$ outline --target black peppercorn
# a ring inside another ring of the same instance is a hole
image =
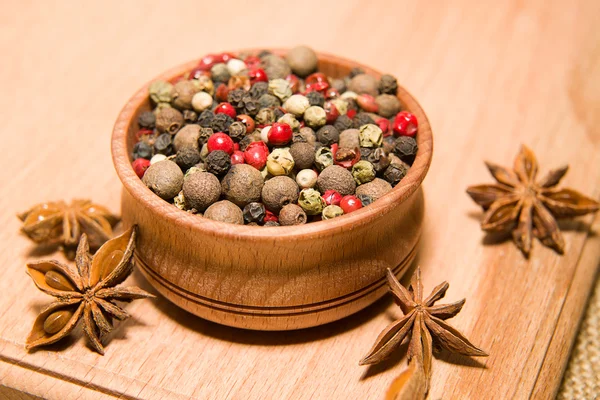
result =
[[[192,146],[185,146],[177,151],[176,158],[175,156],[175,161],[180,168],[185,172],[187,170],[200,162],[200,153],[198,149]]]
[[[214,132],[222,132],[227,133],[230,125],[234,122],[233,118],[230,117],[230,116],[223,113],[219,113],[221,114],[216,114],[213,119],[210,127],[212,128]]]
[[[160,134],[154,143],[154,149],[155,153],[162,154],[168,156],[172,154],[173,152],[172,140],[172,136],[168,133]]]
[[[306,94],[306,96],[309,101],[310,106],[316,106],[323,107],[325,102],[325,97],[320,93],[316,91],[314,91]]]
[[[361,160],[365,160],[369,161],[369,158],[374,150],[374,148],[362,147],[360,148]]]
[[[373,200],[372,196],[371,196],[367,194],[358,194],[357,196],[361,202],[363,206],[367,206],[373,203],[374,200]]]
[[[246,94],[243,98],[243,102],[244,106],[241,112],[251,116],[255,116],[257,112],[258,112],[260,108],[259,107],[258,101],[251,97],[250,95]]]
[[[239,143],[240,149],[242,152],[245,151],[249,144],[255,141],[251,134],[250,136],[246,136],[242,139],[241,139]]]
[[[345,100],[347,104],[347,112],[351,111],[352,110],[356,112],[360,111],[359,110],[359,108],[358,104],[355,99],[351,98],[347,98],[343,100]]]
[[[392,186],[396,186],[402,179],[406,175],[407,171],[406,167],[401,164],[390,164],[383,174],[384,179],[389,182]]]
[[[138,125],[142,128],[154,129],[156,119],[154,113],[150,111],[146,111],[146,112],[141,113],[138,118]]]
[[[375,124],[375,122],[368,114],[363,112],[358,112],[355,116],[353,120],[353,128],[358,129],[362,126],[368,124]]]
[[[206,167],[207,171],[219,176],[223,175],[227,173],[231,166],[231,162],[229,154],[227,152],[220,150],[216,150],[209,153],[206,159]]]
[[[377,174],[379,174],[386,170],[390,164],[389,159],[383,148],[375,148],[367,157],[367,161],[369,161],[373,166]]]
[[[198,118],[198,114],[195,111],[191,110],[184,110],[183,113],[184,122],[188,124],[192,124],[196,122]]]
[[[394,153],[403,161],[410,165],[413,163],[418,149],[418,147],[415,139],[411,137],[407,136],[401,136],[395,140]]]
[[[212,128],[206,128],[202,127],[204,128],[200,128],[198,142],[200,146],[204,145],[207,141],[209,137],[213,135],[214,132]]]
[[[249,91],[250,96],[254,99],[257,100],[263,95],[268,93],[268,82],[258,82],[253,85]]]
[[[243,107],[243,98],[246,93],[243,89],[239,88],[229,91],[229,92],[227,96],[227,101],[232,105],[238,110]]]
[[[280,102],[280,101],[277,97],[267,93],[268,94],[263,94],[258,100],[258,105],[260,109],[267,108],[272,108],[279,107],[281,103]]]
[[[212,122],[215,116],[213,112],[210,110],[204,110],[199,116],[197,121],[200,126],[206,128],[211,127]]]
[[[362,68],[358,67],[355,67],[353,68],[352,68],[349,74],[349,77],[352,78],[358,75],[366,73],[365,72]]]
[[[351,129],[353,126],[353,122],[351,118],[346,115],[340,115],[336,120],[334,124],[334,127],[340,132],[345,131],[343,130]]]
[[[253,222],[258,223],[262,223],[264,219],[266,212],[266,208],[262,203],[256,202],[251,202],[244,207],[243,212],[244,221],[248,224]]]
[[[229,127],[229,135],[234,141],[238,142],[242,140],[245,136],[246,134],[246,125],[243,123],[239,121],[234,121]]]
[[[318,130],[316,134],[317,136],[317,140],[321,143],[329,146],[333,144],[338,142],[339,138],[339,131],[332,125],[325,125]]]
[[[388,136],[383,138],[383,140],[382,147],[387,154],[392,153],[394,149],[396,138],[393,136]],[[394,125],[389,125],[392,126]]]
[[[133,148],[133,159],[135,160],[139,158],[144,158],[149,160],[152,156],[153,154],[152,147],[146,143],[142,141],[141,141],[137,143],[136,143]]]
[[[279,108],[279,107],[274,109],[275,120],[278,120],[286,114]]]
[[[383,75],[382,75],[378,85],[379,91],[383,94],[387,94],[396,95],[398,87],[396,78],[394,76],[387,74]]]

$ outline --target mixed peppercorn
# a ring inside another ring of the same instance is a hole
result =
[[[264,50],[258,54],[237,54],[225,53],[203,57],[196,68],[171,82],[155,81],[148,88],[153,111],[142,112],[138,118],[137,142],[133,149],[133,170],[152,191],[179,208],[214,220],[237,224],[272,226],[301,224],[338,217],[369,205],[387,193],[404,178],[417,153],[416,136],[419,124],[415,115],[403,110],[397,95],[397,81],[392,75],[383,75],[379,80],[358,68],[352,69],[348,76],[338,78],[328,77],[318,71],[318,56],[307,46],[292,48],[283,58]]]

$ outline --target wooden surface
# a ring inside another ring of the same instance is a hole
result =
[[[399,278],[408,270],[415,258],[424,220],[424,198],[421,186],[431,162],[433,146],[430,125],[421,107],[405,89],[399,88],[398,97],[405,108],[416,116],[419,122],[418,153],[409,171],[400,184],[372,205],[335,219],[296,226],[275,228],[231,225],[187,213],[162,200],[143,184],[131,166],[131,154],[139,128],[137,122],[139,114],[149,109],[148,82],[128,102],[115,123],[111,147],[116,170],[124,186],[121,206],[124,226],[137,225],[140,233],[136,250],[137,265],[152,286],[167,298],[187,311],[211,321],[234,327],[261,330],[290,330],[321,325],[343,318],[370,305],[388,292],[386,271],[389,267]],[[380,73],[367,66],[331,55],[319,54],[319,71],[331,77],[345,77],[356,66],[379,79]],[[160,79],[170,81],[198,66],[196,60],[167,71]]]
[[[380,399],[393,378],[406,367],[402,351],[385,364],[367,370],[356,365],[380,331],[399,311],[388,298],[352,317],[320,328],[290,333],[256,333],[222,327],[194,317],[162,299],[135,302],[126,308],[134,317],[121,325],[109,339],[104,358],[91,351],[80,336],[50,350],[26,353],[23,342],[39,309],[51,299],[36,290],[25,272],[24,261],[48,256],[17,234],[19,226],[15,213],[43,200],[89,196],[117,211],[121,186],[113,169],[109,150],[110,132],[118,112],[136,88],[161,71],[208,52],[245,47],[287,46],[303,42],[394,74],[419,101],[429,116],[437,140],[433,163],[425,183],[426,218],[420,258],[426,289],[446,279],[451,283],[447,301],[468,298],[462,313],[450,322],[492,355],[480,362],[444,354],[434,360],[430,399],[520,398],[551,398],[557,389],[600,257],[600,237],[587,231],[593,216],[565,226],[566,254],[561,257],[537,243],[528,262],[510,242],[498,243],[488,239],[479,230],[480,211],[463,192],[467,185],[492,181],[482,163],[483,158],[509,166],[522,141],[536,151],[543,170],[569,162],[572,167],[563,184],[599,198],[600,190],[600,38],[596,21],[600,8],[598,1],[565,2],[540,0],[496,2],[488,7],[482,2],[380,2],[308,3],[293,12],[280,1],[220,7],[221,3],[107,2],[4,2],[0,19],[0,48],[3,54],[0,102],[3,152],[0,162],[1,281],[0,288],[0,383],[0,396],[12,398],[97,399],[109,397],[163,399],[209,398],[214,399]],[[129,281],[149,288],[138,272]],[[15,397],[13,388],[31,394]],[[321,31],[308,21],[319,21]],[[591,231],[600,229],[598,218]]]

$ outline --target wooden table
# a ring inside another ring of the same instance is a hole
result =
[[[399,311],[388,298],[352,317],[320,328],[296,332],[266,333],[235,330],[201,320],[162,300],[134,302],[127,309],[134,317],[119,326],[108,340],[104,358],[89,350],[80,334],[52,349],[26,353],[23,342],[39,309],[51,299],[36,290],[24,270],[26,260],[50,257],[19,234],[16,213],[44,200],[89,197],[118,211],[121,185],[112,167],[109,146],[112,124],[122,105],[139,86],[170,66],[219,50],[265,46],[284,47],[300,43],[363,62],[394,75],[420,100],[430,119],[435,135],[434,162],[425,183],[427,218],[420,256],[426,290],[445,279],[451,283],[447,301],[468,298],[462,313],[451,322],[491,355],[479,361],[444,354],[435,360],[430,399],[549,398],[556,392],[600,258],[600,238],[587,232],[593,216],[565,226],[566,254],[561,257],[536,242],[531,260],[525,260],[511,242],[488,242],[479,228],[480,212],[464,192],[467,185],[492,181],[482,162],[484,158],[510,166],[521,142],[531,146],[537,154],[543,170],[569,162],[572,168],[563,183],[598,199],[600,192],[600,36],[597,24],[599,1],[496,1],[492,7],[478,1],[432,2],[295,2],[299,10],[280,2],[254,2],[251,8],[241,3],[196,2],[5,2],[0,18],[2,138],[0,216],[0,263],[3,273],[0,285],[0,397],[62,399],[120,397],[126,399],[381,399],[392,379],[405,368],[404,352],[397,353],[388,363],[368,369],[356,365],[380,331]],[[136,272],[129,282],[152,290]]]

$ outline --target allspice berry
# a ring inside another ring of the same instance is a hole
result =
[[[331,165],[324,169],[319,176],[317,182],[317,186],[322,194],[323,193],[328,190],[335,190],[341,194],[342,196],[354,194],[356,187],[355,181],[351,172],[344,168],[337,165]]]
[[[392,186],[388,182],[380,178],[376,178],[368,183],[359,186],[356,190],[356,196],[367,195],[371,197],[375,201],[392,190]]]
[[[298,186],[294,180],[286,176],[277,176],[266,181],[262,190],[262,200],[267,209],[277,214],[286,204],[296,203],[298,199]]]
[[[378,112],[382,117],[387,118],[391,118],[399,112],[401,108],[401,104],[399,100],[396,96],[387,94],[383,94],[376,97],[375,101],[378,106]]]
[[[238,164],[232,166],[229,171],[222,180],[221,186],[224,197],[238,206],[243,207],[249,203],[259,201],[264,184],[264,181],[259,170],[247,164]]]
[[[359,133],[359,129],[346,129],[340,133],[338,145],[339,145],[339,148],[351,148],[351,149],[355,148],[360,147]]]
[[[189,80],[182,80],[174,84],[171,104],[176,108],[181,110],[192,109],[192,100],[195,94],[199,92],[199,89],[196,84]]]
[[[315,150],[314,145],[307,143],[294,143],[290,148],[290,152],[294,160],[295,165],[298,170],[307,169],[312,168],[315,160]]]
[[[173,108],[163,108],[156,114],[156,129],[161,133],[169,133],[173,135],[180,129],[184,121],[183,116],[181,112]]]
[[[369,94],[373,96],[378,96],[378,81],[374,76],[367,74],[362,73],[353,77],[350,81],[347,89],[358,94]]]
[[[269,80],[280,79],[285,79],[291,72],[291,68],[285,60],[278,56],[273,54],[269,54],[261,58],[261,65],[267,76]]]
[[[161,198],[166,200],[170,200],[176,196],[182,190],[184,174],[175,162],[168,160],[164,160],[151,165],[146,171],[142,179],[144,184]]]
[[[286,59],[293,73],[301,77],[305,77],[317,69],[318,61],[317,55],[311,48],[304,46],[298,46],[289,50],[286,56]]]
[[[176,134],[173,139],[173,145],[176,151],[185,147],[193,147],[199,150],[199,145],[200,131],[201,127],[196,124],[189,124],[180,129]]]
[[[213,220],[227,223],[243,225],[244,221],[243,218],[243,214],[241,209],[233,203],[227,200],[223,200],[215,203],[208,207],[204,213],[204,217]]]
[[[201,212],[203,211],[212,204],[219,200],[221,193],[221,184],[216,176],[207,172],[196,172],[186,176],[183,183],[183,195],[185,199],[186,208],[195,210]]]
[[[316,135],[313,129],[309,127],[301,127],[298,133],[294,133],[293,138],[293,143],[301,142],[305,142],[310,144],[314,146],[316,142]]]
[[[307,216],[303,209],[299,206],[295,204],[288,204],[282,208],[279,214],[279,222],[281,226],[288,226],[305,224],[307,221]]]

